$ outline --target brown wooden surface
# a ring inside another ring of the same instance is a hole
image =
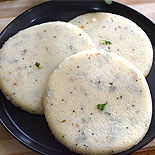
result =
[[[42,2],[48,1],[46,0],[0,0],[0,33],[4,27],[17,16],[26,10]],[[15,139],[6,131],[2,125],[0,125],[0,155],[36,155],[38,154],[33,151],[31,151],[31,150],[20,143]],[[155,0],[115,0],[117,1],[127,5],[135,9],[143,14],[155,22]],[[133,155],[155,155],[155,140],[154,140],[136,153],[133,153]]]

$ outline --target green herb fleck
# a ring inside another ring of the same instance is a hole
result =
[[[102,55],[100,53],[96,53],[96,55]]]
[[[40,64],[41,63],[37,62],[35,64],[36,68],[37,66],[40,70],[42,67],[40,67]]]
[[[102,40],[102,43],[106,45],[111,45],[112,43],[111,42],[106,40]]]
[[[24,54],[28,51],[25,49],[21,52],[22,55],[26,55]]]
[[[66,120],[63,120],[62,123],[66,122]]]
[[[98,104],[97,107],[99,110],[103,111],[105,106],[106,106],[107,102],[103,104]]]
[[[46,49],[48,52],[48,47],[46,45]]]
[[[112,115],[108,112],[107,112],[104,114],[110,115]]]
[[[99,79],[98,84],[100,84],[101,83]]]
[[[68,47],[72,50],[74,48],[71,46]]]
[[[112,3],[112,0],[104,0],[107,5],[108,3],[108,5]]]
[[[113,85],[113,83],[111,82],[108,84]]]

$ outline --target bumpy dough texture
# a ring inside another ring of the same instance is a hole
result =
[[[8,40],[4,45],[0,51],[0,87],[3,92],[12,103],[29,112],[37,114],[43,114],[42,103],[42,98],[45,87],[48,79],[51,73],[63,59],[81,50],[86,50],[91,49],[95,46],[87,34],[77,27],[69,23],[61,22],[50,22],[35,26],[34,26],[19,32]],[[38,67],[36,66],[36,62],[38,62]]]
[[[128,149],[135,145],[142,140],[148,129],[150,124],[152,112],[152,104],[150,92],[146,80],[140,71],[132,64],[128,61],[112,53],[92,50],[93,51],[86,51],[78,53],[64,60],[54,72],[50,76],[43,102],[45,116],[51,130],[57,139],[63,144],[71,150],[79,153],[94,154],[106,154],[117,153]],[[97,107],[98,104],[106,104],[106,105],[103,111],[99,110]]]
[[[81,16],[79,16],[72,20],[70,22],[81,28],[90,35],[91,39],[93,40],[95,44],[97,49],[103,49],[106,51],[115,53],[127,59],[135,65],[140,69],[144,76],[147,76],[149,72],[152,65],[153,57],[153,51],[151,43],[149,39],[146,34],[140,27],[130,20],[124,17],[117,15],[109,13],[88,13],[90,14],[85,14]],[[110,42],[113,44],[109,44],[105,42],[105,40]]]

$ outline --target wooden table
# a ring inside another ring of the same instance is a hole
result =
[[[0,33],[4,27],[13,19],[24,11],[34,6],[48,0],[0,0]],[[16,140],[0,125],[0,155],[36,155],[38,154],[33,151],[32,151],[20,143]],[[155,0],[115,0],[117,1],[127,5],[137,10],[145,15],[155,22]],[[155,155],[155,140],[137,152],[135,153],[132,154],[134,155]]]

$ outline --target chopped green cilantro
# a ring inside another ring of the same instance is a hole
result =
[[[41,63],[37,62],[35,64],[36,68],[37,66],[40,70],[42,67],[40,67],[40,64]]]
[[[22,52],[21,50],[21,55],[25,55],[25,54],[27,51],[25,48]]]
[[[111,82],[108,84],[113,85],[113,83]]]
[[[102,40],[102,43],[106,45],[111,45],[112,43],[111,42],[106,40]]]
[[[99,110],[103,111],[105,106],[106,106],[107,102],[103,104],[98,104],[97,107]]]

